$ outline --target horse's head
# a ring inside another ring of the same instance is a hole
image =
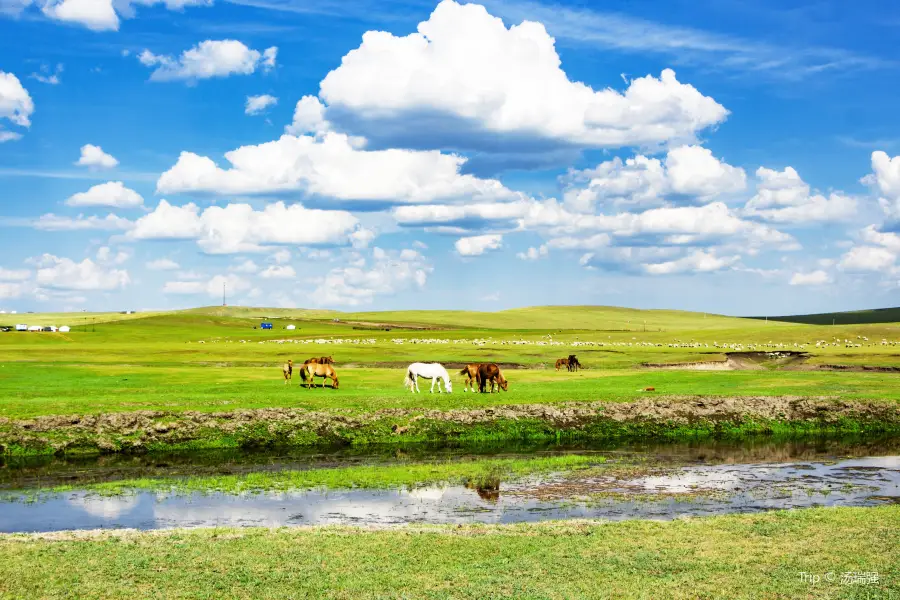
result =
[[[328,364],[334,364],[334,360],[332,356],[330,355],[324,358],[326,358]]]
[[[508,391],[508,381],[504,379],[502,379],[499,383],[500,388],[504,391]]]
[[[339,382],[337,377],[335,373],[332,379],[332,388],[335,389],[339,389]]]
[[[452,382],[449,377],[445,378],[444,379],[445,388],[448,393],[452,393]]]

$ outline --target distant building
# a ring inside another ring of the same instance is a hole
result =
[[[60,327],[59,327],[58,331],[64,333],[70,332],[70,327],[68,326],[62,326]]]
[[[31,332],[41,332],[42,330],[41,326],[35,325],[33,326],[28,327],[28,331]]]
[[[287,330],[295,330],[296,328],[296,326],[292,324],[288,325],[286,327]]]
[[[16,324],[15,326],[15,330],[18,331],[28,331],[28,325],[26,324]]]

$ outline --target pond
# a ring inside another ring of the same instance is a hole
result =
[[[703,443],[585,446],[498,446],[458,449],[415,447],[401,451],[376,449],[254,453],[228,452],[135,457],[63,458],[7,461],[0,469],[0,532],[24,532],[103,528],[155,529],[177,527],[346,524],[384,526],[412,523],[506,523],[579,518],[625,519],[640,518],[660,519],[819,506],[866,506],[900,501],[900,438],[879,439],[751,440],[739,443]],[[596,467],[478,483],[457,481],[390,489],[324,489],[230,494],[138,491],[108,497],[80,488],[97,482],[140,477],[175,477],[328,468],[339,466],[405,464],[410,461],[448,461],[511,457],[553,456],[561,454],[580,454],[598,458]],[[41,490],[61,483],[70,486],[70,491],[42,495]]]

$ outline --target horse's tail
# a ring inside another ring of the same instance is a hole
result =
[[[411,386],[413,379],[413,375],[411,369],[408,369],[405,376],[404,381],[404,387],[407,388]]]
[[[459,372],[460,375],[468,375],[469,372],[468,365],[461,370]]]

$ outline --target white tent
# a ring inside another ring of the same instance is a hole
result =
[[[34,326],[30,326],[28,329],[29,332],[40,332],[42,329],[42,327],[38,325],[32,325]]]
[[[291,324],[286,327],[287,330],[295,330],[296,328],[296,326],[292,324]]]
[[[68,326],[61,326],[58,331],[61,332],[66,333],[70,331],[70,327]]]
[[[17,332],[18,331],[26,331],[29,329],[28,328],[27,324],[16,324],[15,328]]]

